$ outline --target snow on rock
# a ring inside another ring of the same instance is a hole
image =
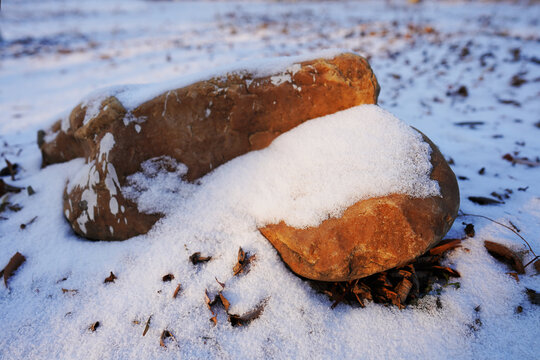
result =
[[[421,135],[386,111],[375,105],[362,105],[341,112],[308,121],[281,135],[267,148],[246,154],[227,163],[202,179],[198,192],[197,201],[204,203],[226,203],[234,200],[234,209],[229,210],[252,218],[251,223],[261,226],[283,220],[289,225],[301,228],[317,225],[329,217],[339,217],[344,209],[362,199],[397,193],[421,198],[440,195],[438,183],[430,178],[431,165],[429,145],[422,140]],[[153,177],[148,177],[144,187],[158,192],[160,182],[156,182]],[[147,204],[144,208],[158,210],[161,202],[156,199],[154,207]],[[143,178],[136,176],[143,182]]]

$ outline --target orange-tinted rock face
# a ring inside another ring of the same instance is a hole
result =
[[[250,74],[236,73],[195,83],[186,87],[165,92],[128,112],[115,97],[106,98],[101,104],[99,111],[91,120],[85,121],[87,106],[77,106],[69,116],[69,125],[56,123],[45,138],[52,137],[50,133],[57,133],[53,141],[39,141],[43,157],[43,165],[65,161],[78,157],[85,157],[88,165],[66,188],[64,199],[65,216],[78,234],[91,239],[110,240],[122,240],[148,231],[160,215],[139,213],[135,204],[123,197],[121,190],[127,176],[140,170],[140,164],[148,159],[161,156],[168,156],[188,166],[186,178],[191,181],[203,176],[214,168],[246,152],[266,147],[277,136],[310,119],[334,113],[357,105],[376,103],[379,90],[377,81],[366,60],[354,54],[342,54],[332,59],[319,59],[303,62],[291,69],[271,76],[255,78]]]
[[[322,222],[319,226],[302,229],[293,228],[282,222],[259,229],[262,234],[270,241],[293,272],[307,278],[323,281],[347,281],[363,277],[401,265],[408,263],[442,239],[453,223],[459,208],[459,190],[455,176],[436,146],[424,135],[424,141],[428,142],[432,148],[431,161],[433,167],[431,178],[439,182],[442,197],[414,198],[400,194],[362,200],[347,208],[340,218],[333,218]]]

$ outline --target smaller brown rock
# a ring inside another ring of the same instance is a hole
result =
[[[431,162],[433,167],[431,177],[439,183],[441,195],[425,198],[415,198],[402,194],[393,194],[386,196],[362,200],[347,208],[340,218],[333,218],[323,221],[319,226],[300,229],[286,225],[283,221],[277,224],[267,225],[259,230],[272,244],[292,271],[299,275],[310,279],[322,281],[347,281],[363,277],[408,263],[442,239],[454,221],[459,207],[459,190],[455,176],[437,148],[425,135],[424,140],[432,147]]]

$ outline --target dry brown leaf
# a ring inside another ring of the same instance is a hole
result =
[[[25,261],[26,259],[23,255],[18,252],[16,252],[11,258],[7,265],[5,267],[0,273],[0,276],[3,275],[6,288],[8,287],[8,281],[10,278]]]
[[[62,293],[72,293],[70,294],[74,295],[78,293],[78,290],[76,289],[70,289],[62,288]]]
[[[173,298],[176,298],[181,289],[181,283],[179,283],[175,290],[173,294]]]
[[[89,330],[92,330],[90,331],[95,332],[100,325],[100,322],[98,321],[90,325]]]
[[[254,320],[260,317],[263,312],[267,302],[267,299],[265,299],[251,311],[242,315],[228,314],[229,321],[233,327],[242,326],[247,325]]]
[[[219,292],[219,298],[226,311],[227,312],[228,312],[230,305],[229,301],[226,298],[222,293],[223,292]]]
[[[106,279],[105,277],[104,283],[109,283],[114,282],[117,278],[113,272],[111,271],[109,276]]]
[[[512,268],[519,274],[524,274],[525,272],[523,264],[521,260],[518,255],[517,255],[511,250],[505,246],[501,244],[489,241],[484,241],[484,245],[490,255],[491,255],[497,259],[509,263]]]
[[[461,246],[461,239],[447,239],[442,241],[438,244],[438,245],[431,249],[427,252],[431,255],[441,255],[446,252]]]
[[[145,325],[145,327],[142,334],[143,338],[145,336],[149,329],[150,324],[152,317],[152,315],[150,315]]]
[[[166,342],[166,339],[170,338],[175,341],[177,341],[176,340],[172,333],[168,330],[163,330],[161,335],[160,338],[160,346],[165,347],[166,347],[165,340]]]
[[[7,193],[9,192],[18,193],[23,189],[21,188],[10,185],[6,183],[1,179],[0,180],[0,196],[2,196]]]
[[[470,223],[468,225],[467,223],[464,230],[467,237],[473,237],[475,236],[475,232],[474,225]]]
[[[233,275],[235,276],[246,271],[248,265],[254,260],[255,260],[255,255],[250,255],[245,253],[243,249],[240,246],[238,253],[237,262],[234,267],[233,270]]]
[[[413,284],[413,283],[406,278],[403,278],[400,282],[396,287],[395,289],[399,299],[400,303],[400,304],[404,304],[412,288]]]
[[[201,256],[201,254],[200,252],[196,252],[190,256],[189,259],[192,263],[194,265],[210,261],[212,257],[210,256]]]
[[[455,270],[448,267],[436,265],[434,266],[432,266],[431,269],[433,271],[442,272],[440,273],[445,274],[451,277],[460,277],[460,273]]]
[[[162,279],[163,282],[169,282],[173,280],[175,278],[174,275],[169,273],[169,274],[163,276]]]
[[[480,205],[489,205],[500,204],[504,204],[504,202],[500,201],[494,199],[481,196],[469,196],[468,199],[473,202]]]
[[[532,289],[528,288],[526,288],[526,293],[528,297],[530,302],[535,305],[540,305],[540,293],[539,293]]]
[[[526,158],[521,158],[515,157],[508,153],[503,156],[503,160],[504,159],[513,163],[512,164],[516,163],[526,165],[531,167],[535,167],[540,166],[540,162],[536,161],[532,161]]]
[[[509,275],[517,281],[515,282],[519,282],[520,281],[517,273],[515,272],[508,272],[507,274]]]
[[[212,302],[208,294],[207,290],[205,290],[205,302],[207,306],[210,310],[212,310],[211,307],[214,304],[215,300],[213,301]]]
[[[217,325],[217,317],[215,312],[213,311],[212,306],[216,303],[217,299],[218,298],[214,298],[214,300],[211,300],[208,294],[207,290],[205,290],[205,302],[208,308],[211,312],[213,316],[209,319],[214,323],[214,326]]]
[[[217,278],[217,277],[215,278],[216,282],[222,287],[223,290],[225,287],[225,283],[220,282]]]

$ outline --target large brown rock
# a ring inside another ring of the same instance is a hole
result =
[[[139,165],[150,158],[168,156],[188,166],[186,179],[192,181],[204,175],[216,167],[246,152],[266,147],[274,138],[307,120],[329,114],[361,104],[376,104],[379,91],[378,83],[367,61],[362,57],[352,54],[342,54],[331,59],[319,59],[302,62],[270,76],[256,77],[244,70],[169,91],[143,103],[129,112],[114,95],[105,99],[99,105],[98,113],[89,120],[90,106],[83,103],[75,107],[67,119],[58,122],[46,133],[41,132],[37,137],[43,156],[43,165],[65,161],[78,157],[86,157],[87,166],[67,185],[64,197],[64,215],[78,234],[91,239],[122,240],[148,231],[161,214],[141,214],[134,203],[123,196],[121,187],[125,185],[127,176],[141,170]]]
[[[459,207],[459,190],[455,176],[438,149],[425,135],[424,139],[431,147],[432,179],[438,181],[442,197],[414,198],[407,195],[396,194],[359,201],[346,209],[340,218],[333,218],[323,221],[319,226],[299,229],[287,225],[283,222],[266,226],[258,230],[270,241],[293,272],[306,278],[322,281],[346,281],[360,278],[398,266],[406,264],[440,241],[450,228],[457,215]]]

